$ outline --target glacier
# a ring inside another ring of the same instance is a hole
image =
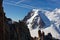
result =
[[[28,19],[26,18],[26,23],[30,31],[31,36],[34,37],[38,37],[38,30],[44,31],[46,36],[48,33],[51,33],[54,38],[56,38],[60,39],[60,9],[57,8],[52,11],[44,10],[37,9],[33,9],[30,13],[30,17]],[[27,17],[29,16],[25,16]]]

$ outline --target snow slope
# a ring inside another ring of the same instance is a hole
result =
[[[38,30],[41,30],[45,32],[46,36],[48,33],[51,33],[53,37],[60,39],[60,9],[58,9],[56,8],[55,10],[52,11],[48,11],[46,10],[44,11],[45,10],[33,9],[32,12],[30,12],[30,17],[28,19],[26,19],[26,22],[29,29],[32,37],[35,37],[35,36],[38,37]],[[42,12],[42,13],[39,12]],[[28,17],[28,16],[25,16]],[[48,25],[48,26],[45,26]],[[43,14],[42,14],[43,13]],[[43,15],[43,16],[42,15]],[[44,15],[45,15],[45,16]],[[43,17],[44,16],[44,17]],[[45,17],[46,16],[46,17]]]

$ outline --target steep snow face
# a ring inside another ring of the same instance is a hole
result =
[[[38,15],[38,10],[34,9],[33,10],[34,13],[31,13],[32,18],[31,16],[30,19],[27,20],[27,22],[32,22],[34,18],[34,17]],[[32,15],[33,15],[33,16],[32,17]]]
[[[29,19],[28,18],[26,22],[28,26],[28,27],[34,29],[38,27],[41,29],[42,28],[45,28],[46,26],[50,26],[50,22],[48,18],[47,18],[43,12],[37,9],[33,9],[31,13],[30,11],[31,14],[29,15],[31,15]],[[45,27],[43,27],[43,26],[44,26]]]
[[[27,19],[27,18],[25,18],[26,19],[26,22],[29,29],[32,37],[35,37],[35,36],[38,37],[38,30],[41,28],[41,30],[45,32],[46,36],[48,33],[51,33],[53,37],[60,39],[60,9],[57,9],[57,8],[55,10],[52,11],[47,11],[48,10],[44,11],[45,10],[33,9],[32,12],[30,12],[30,17]],[[44,25],[45,25],[45,23],[49,25],[50,24],[51,25],[45,28],[44,28],[45,27]],[[39,13],[40,11],[44,13],[45,16],[43,18],[43,15],[41,13]],[[45,21],[46,19],[45,17],[46,16],[47,18],[49,18],[47,19],[48,22]],[[44,26],[44,27],[41,27],[41,26]],[[49,21],[51,22],[49,23]],[[33,30],[32,28],[34,28]],[[28,17],[28,16],[25,16]],[[50,19],[48,20],[48,19]],[[42,19],[42,20],[41,20]],[[50,23],[51,23],[51,24]],[[43,29],[42,29],[43,28]]]
[[[37,26],[41,26],[39,25],[40,21],[40,18],[38,12],[40,10],[36,9],[31,10],[34,12],[31,13],[31,17],[27,20],[27,24],[29,28],[33,28],[33,29],[37,27]],[[33,15],[33,16],[32,17],[32,15]]]
[[[53,26],[57,31],[58,29],[59,34],[60,32],[60,9],[56,9],[51,12],[46,12],[45,15],[50,19],[51,23],[51,24],[55,25]]]
[[[54,38],[56,38],[60,39],[60,33],[58,33],[54,27],[53,23],[51,26],[42,30],[43,31],[45,32],[45,36],[46,35],[49,33],[51,33]]]
[[[58,38],[60,39],[60,9],[57,9],[57,8],[51,12],[50,11],[46,11],[45,15],[50,19],[51,23],[52,26],[49,28],[43,30],[46,31],[46,33],[50,32],[53,36],[53,37]]]

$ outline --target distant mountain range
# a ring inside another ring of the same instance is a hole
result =
[[[36,37],[34,36],[38,37],[38,30],[44,31],[47,36],[47,33],[51,33],[53,37],[60,39],[60,9],[56,8],[56,9],[52,11],[42,10],[38,9],[34,9],[27,14],[23,20],[24,21],[25,21],[30,31],[32,37]]]

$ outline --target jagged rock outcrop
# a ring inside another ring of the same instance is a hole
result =
[[[31,38],[29,30],[24,22],[19,21],[19,23],[16,22],[12,25],[14,25],[15,28],[16,26],[15,31],[16,29],[16,33],[15,36],[16,34],[18,38],[16,39],[21,40],[31,40],[33,38]]]
[[[3,26],[4,22],[4,13],[2,5],[2,1],[4,0],[0,0],[0,40],[3,40],[3,27],[4,25]]]
[[[57,39],[53,37],[52,37],[51,33],[48,33],[46,36],[44,32],[40,32],[42,31],[40,29],[38,32],[38,37],[35,37],[34,40],[60,40],[58,39]]]
[[[24,24],[26,23],[19,21],[20,22],[16,22],[12,24],[11,22],[12,20],[11,19],[6,17],[4,12],[2,4],[3,4],[3,0],[0,0],[0,40],[32,40],[33,39],[30,35],[30,34],[28,27]]]

